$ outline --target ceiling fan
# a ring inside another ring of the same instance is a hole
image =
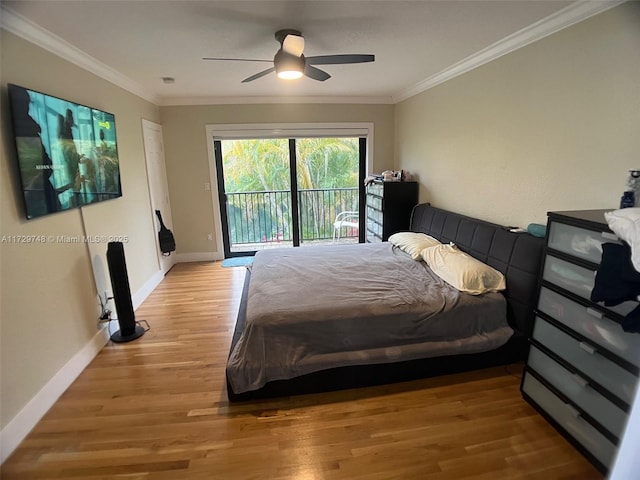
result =
[[[273,62],[273,66],[244,79],[242,83],[250,82],[255,80],[275,71],[280,79],[296,79],[303,76],[319,81],[324,81],[332,77],[328,73],[315,67],[315,65],[347,64],[373,62],[376,56],[369,54],[348,54],[326,55],[307,57],[303,56],[304,44],[304,38],[299,31],[290,29],[276,31],[275,37],[281,46],[272,60],[233,58],[204,57],[203,60],[247,61],[258,62]]]

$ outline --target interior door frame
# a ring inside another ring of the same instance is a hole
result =
[[[168,182],[166,170],[166,160],[164,156],[164,149],[163,130],[162,125],[142,118],[142,128],[143,146],[145,154],[145,162],[149,192],[151,212],[155,229],[154,234],[159,269],[164,276],[176,264],[176,253],[174,252],[167,256],[162,254],[159,243],[158,234],[160,227],[159,220],[154,211],[160,210],[165,224],[170,230],[173,224],[172,219],[171,206],[168,187]],[[147,143],[147,136],[151,131],[159,134],[162,157],[162,162],[163,170],[160,174],[162,185],[155,185],[152,179],[152,175],[150,171],[153,167],[149,155],[149,151]],[[157,199],[159,195],[165,195],[169,208],[164,211],[157,203]]]
[[[257,138],[290,138],[333,137],[338,136],[364,139],[366,143],[365,159],[361,159],[365,165],[365,171],[361,170],[361,187],[364,179],[372,170],[374,150],[374,124],[370,122],[334,122],[330,123],[285,123],[263,124],[214,124],[206,125],[207,146],[209,162],[210,185],[212,201],[216,250],[214,250],[214,259],[224,259],[231,252],[225,252],[223,224],[226,220],[221,218],[221,193],[218,188],[218,177],[223,173],[218,171],[216,163],[215,140],[223,140]],[[361,226],[365,214],[364,199],[360,197],[360,216]],[[360,229],[361,242],[364,229]]]

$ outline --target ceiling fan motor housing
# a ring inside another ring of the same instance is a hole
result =
[[[304,72],[305,68],[305,58],[303,54],[300,57],[286,53],[281,49],[274,55],[274,64],[276,72],[279,73],[283,71],[295,71]]]
[[[281,29],[283,30],[278,30],[275,34],[275,39],[282,45],[285,39],[288,35],[292,35],[300,37],[302,37],[302,35],[300,31],[292,29]]]

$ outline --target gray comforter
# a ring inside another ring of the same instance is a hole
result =
[[[385,242],[372,244],[337,245],[267,250],[257,253],[253,263],[248,295],[245,328],[228,361],[227,376],[234,391],[240,393],[257,389],[272,380],[287,379],[325,369],[350,365],[385,363],[421,358],[487,351],[503,345],[513,333],[506,320],[506,303],[504,297],[497,293],[474,296],[459,292],[440,279],[424,264]]]

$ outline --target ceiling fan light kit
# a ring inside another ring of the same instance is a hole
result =
[[[277,75],[280,79],[289,80],[293,80],[301,78],[303,76],[303,72],[295,70],[285,70],[278,72]]]
[[[274,58],[274,64],[277,75],[280,79],[292,80],[301,78],[303,75],[305,67],[305,59],[303,55],[297,56],[287,53],[281,49],[276,54]]]
[[[305,44],[304,38],[299,31],[290,29],[276,31],[275,38],[280,44],[280,48],[276,53],[273,60],[273,67],[264,70],[244,79],[241,83],[248,83],[275,71],[279,78],[289,80],[299,79],[303,76],[319,81],[324,81],[332,77],[328,73],[313,66],[314,65],[330,65],[375,62],[375,56],[371,54],[345,54],[304,57],[303,52]],[[204,57],[203,60],[251,61],[256,62],[270,62],[265,60],[238,58],[228,58]]]

